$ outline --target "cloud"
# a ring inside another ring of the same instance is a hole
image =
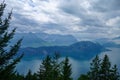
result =
[[[120,1],[118,0],[95,0],[97,1],[94,0],[93,9],[97,10],[95,11],[105,12],[118,11],[119,11],[120,7],[119,4],[120,6]],[[107,2],[107,6],[106,4]]]
[[[63,5],[60,8],[64,11],[72,15],[79,17],[81,20],[80,26],[81,24],[83,27],[87,27],[86,31],[84,31],[84,33],[88,33],[92,35],[93,33],[93,35],[96,34],[100,34],[98,35],[99,37],[103,37],[101,36],[99,36],[99,35],[103,35],[104,38],[105,37],[112,37],[118,34],[119,32],[116,30],[120,30],[119,26],[118,28],[119,25],[117,23],[113,24],[118,26],[115,26],[115,28],[111,27],[111,28],[106,25],[106,21],[110,20],[111,18],[115,18],[116,16],[120,16],[118,13],[120,13],[120,9],[119,11],[120,7],[118,5],[120,2],[120,1],[116,0],[110,0],[112,1],[104,0],[88,0],[82,1],[84,0],[79,0],[73,1],[75,0],[69,0],[69,2],[65,1],[63,1]],[[79,33],[81,33],[80,31]],[[106,5],[107,4],[109,5]],[[109,36],[110,35],[112,36]]]
[[[106,23],[107,26],[116,27],[118,26],[120,29],[120,23],[119,25],[120,20],[120,16],[117,16],[117,17],[109,19]]]
[[[51,34],[59,34],[63,33],[59,30],[55,29],[47,29],[49,30],[45,30],[44,33]]]
[[[95,33],[97,37],[91,36],[91,40],[92,38],[98,38],[103,37],[101,38],[107,37],[111,38],[117,36],[120,34],[119,30],[120,30],[119,24],[120,8],[120,1],[118,0],[76,0],[9,0],[5,2],[8,4],[6,11],[7,10],[8,13],[12,7],[13,9],[13,18],[11,26],[16,27],[18,27],[18,32],[40,32],[45,32],[51,34],[70,34],[74,35],[79,39],[80,39],[79,36],[83,36],[83,38],[89,38],[90,36],[88,35],[94,35]],[[77,33],[77,37],[76,35]],[[84,37],[83,35],[84,33]]]

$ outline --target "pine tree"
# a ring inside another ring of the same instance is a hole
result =
[[[52,69],[52,61],[50,56],[48,54],[44,60],[43,59],[42,65],[41,65],[39,70],[37,74],[38,74],[38,76],[39,80],[53,80],[51,79],[52,77],[52,73],[51,75]]]
[[[111,75],[110,71],[111,71],[110,67],[111,69],[111,62],[109,61],[109,57],[106,55],[105,55],[101,64],[100,75],[100,79],[103,80],[109,80],[109,79]]]
[[[61,56],[57,53],[55,53],[52,58],[52,73],[51,71],[52,75],[52,80],[60,80],[61,74],[61,67],[62,63],[58,61],[60,57]]]
[[[46,57],[42,62],[42,65],[41,63],[40,68],[37,74],[38,74],[38,76],[39,80],[60,80],[61,76],[61,62],[58,61],[58,60],[60,56],[59,57],[58,53],[55,53],[52,57],[48,55]]]
[[[88,71],[89,80],[99,80],[99,77],[100,73],[99,75],[100,67],[100,60],[98,55],[96,55],[96,56],[92,61],[90,69],[89,73]]]
[[[32,70],[29,70],[24,80],[37,80],[37,77],[35,73],[33,75],[31,71]]]
[[[12,79],[13,77],[13,76],[15,73],[16,72],[15,69],[16,64],[19,62],[23,55],[22,55],[18,57],[16,57],[17,52],[20,46],[22,39],[18,41],[15,45],[11,46],[9,44],[10,41],[13,37],[16,29],[14,29],[10,32],[8,32],[8,30],[11,18],[12,12],[12,11],[9,13],[7,18],[3,19],[3,16],[4,10],[6,6],[6,5],[4,2],[0,4],[0,80],[14,80]]]
[[[32,74],[31,70],[29,70],[25,78],[25,80],[32,80]]]
[[[42,65],[41,63],[40,68],[37,74],[38,75],[38,79],[41,80],[72,80],[71,75],[72,73],[71,68],[71,64],[69,64],[69,60],[67,56],[64,61],[59,61],[59,57],[60,57],[56,52],[52,57],[48,55],[46,57],[42,62]]]
[[[83,74],[82,73],[78,79],[79,80],[90,80],[88,77],[88,75]]]
[[[69,60],[67,56],[63,62],[62,77],[62,80],[72,80],[71,76],[72,72],[71,68],[71,64],[69,64]]]
[[[21,75],[17,72],[14,76],[14,80],[24,80],[24,75]]]
[[[99,60],[99,56],[96,56],[93,60],[90,67],[90,70],[87,75],[81,75],[78,80],[116,80],[120,80],[120,76],[116,65],[115,64],[113,68],[111,68],[111,61],[110,63],[109,58],[106,54],[101,62],[100,58]],[[88,79],[87,78],[88,76]]]
[[[110,80],[120,80],[120,75],[117,68],[117,65],[114,65],[112,69],[111,68],[111,73]]]

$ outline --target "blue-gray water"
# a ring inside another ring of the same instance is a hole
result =
[[[76,60],[72,58],[68,58],[70,59],[70,63],[72,64],[72,73],[73,71],[72,75],[74,78],[74,79],[78,78],[81,73],[86,73],[89,69],[90,66],[89,65],[92,59],[88,61],[82,61]],[[19,72],[22,74],[26,74],[30,68],[32,71],[33,72],[37,72],[40,66],[41,62],[41,60],[36,60],[38,59],[34,60],[36,59],[28,61],[21,61],[17,66],[18,73]],[[106,54],[109,56],[110,60],[112,63],[113,64],[117,64],[120,71],[120,61],[119,63],[120,59],[120,48],[111,48],[109,49],[113,51],[102,52],[104,53],[99,54],[100,58],[104,58],[102,57]],[[62,61],[64,58],[61,58]]]

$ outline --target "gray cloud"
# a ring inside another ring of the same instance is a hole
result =
[[[87,0],[83,1],[84,0],[76,0],[76,3],[74,0],[70,0],[71,4],[68,4],[70,3],[66,1],[66,4],[65,1],[63,1],[65,5],[60,7],[61,9],[69,14],[77,16],[80,18],[81,18],[81,23],[79,24],[85,27],[87,26],[87,29],[83,32],[81,33],[88,33],[92,35],[96,34],[100,37],[113,37],[118,34],[119,34],[118,30],[120,30],[119,25],[117,22],[119,22],[119,17],[120,9],[119,5],[120,1],[118,0],[89,0],[91,1]],[[100,36],[101,35],[103,36]],[[112,36],[109,36],[110,35]]]
[[[83,38],[89,38],[91,34],[92,35],[96,34],[97,38],[103,37],[107,37],[111,38],[117,36],[118,36],[120,28],[119,22],[120,20],[120,5],[119,7],[120,1],[118,0],[18,0],[9,0],[5,2],[8,4],[7,9],[7,11],[10,11],[11,8],[13,8],[13,18],[11,26],[17,26],[18,28],[18,32],[45,32],[51,34],[70,34],[74,35],[79,39],[80,35],[82,39],[82,35],[84,34]],[[91,36],[91,38],[96,38],[93,36]]]
[[[93,5],[93,9],[101,12],[104,12],[111,11],[109,12],[114,11],[118,11],[120,8],[119,4],[120,6],[120,1],[118,0],[97,0]]]

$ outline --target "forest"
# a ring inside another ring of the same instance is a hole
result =
[[[32,73],[32,70],[29,70],[27,74],[25,75],[19,73],[16,69],[16,65],[19,64],[20,61],[24,55],[25,54],[18,55],[20,56],[16,55],[20,47],[22,42],[22,38],[19,40],[13,45],[9,45],[12,38],[14,38],[14,33],[15,35],[16,28],[12,29],[14,30],[9,31],[9,26],[11,19],[12,13],[12,9],[11,11],[6,18],[3,17],[5,8],[6,8],[6,4],[4,2],[0,4],[0,80],[74,80],[71,75],[72,75],[72,64],[70,64],[69,60],[69,56],[67,56],[61,61],[59,60],[60,56],[59,54],[55,52],[54,55],[48,55],[42,60],[42,64],[40,65],[39,69],[36,73]],[[118,70],[117,65],[113,65],[109,59],[109,55],[108,57],[107,54],[102,58],[104,59],[100,59],[98,55],[94,58],[90,64],[89,71],[85,74],[81,74],[78,79],[79,80],[120,80],[120,75]]]

